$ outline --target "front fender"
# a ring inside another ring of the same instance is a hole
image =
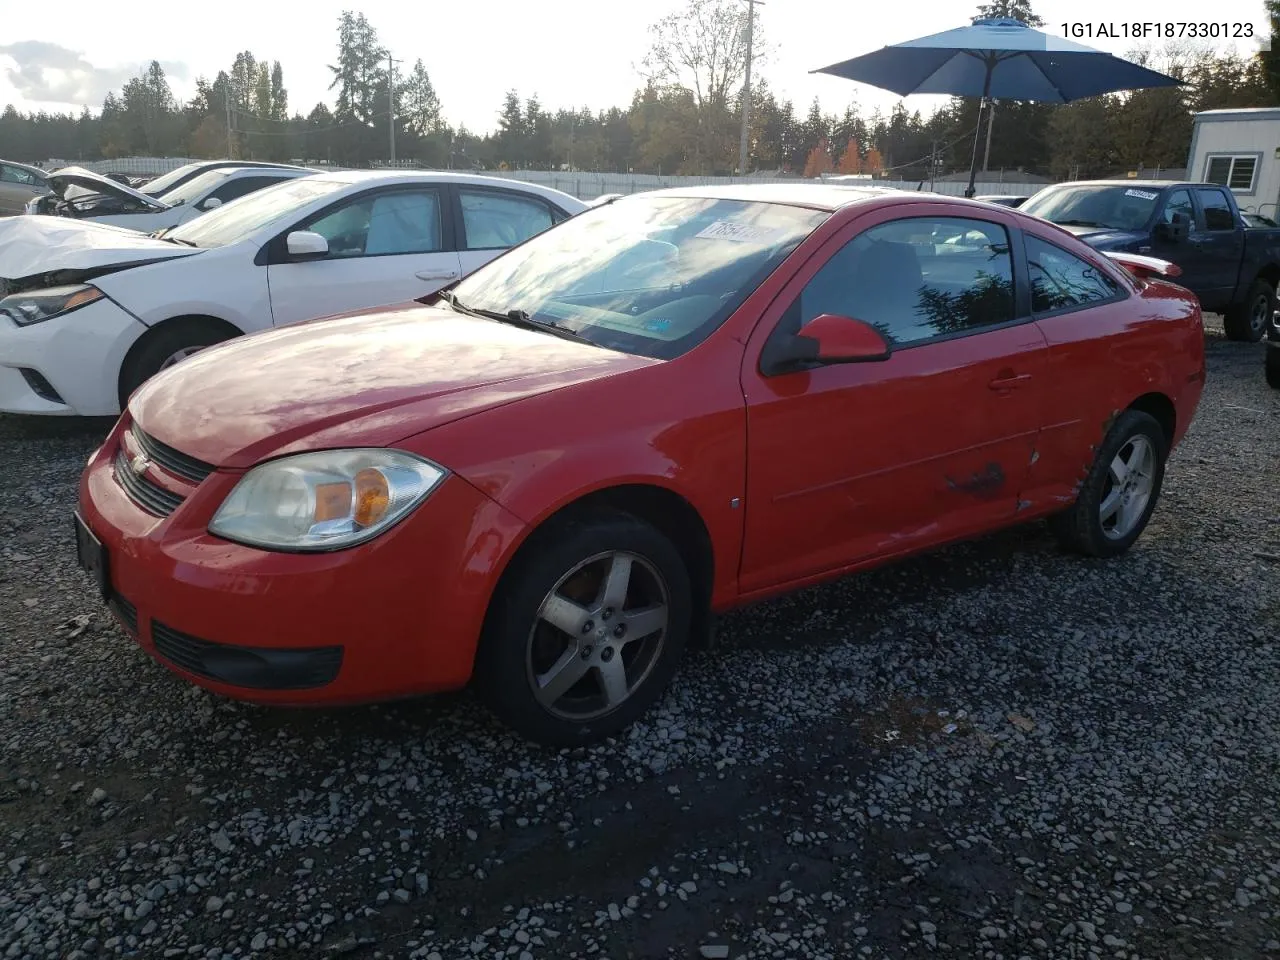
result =
[[[718,605],[735,594],[743,531],[743,504],[745,496],[746,410],[735,379],[724,372],[708,376],[706,369],[679,374],[675,361],[550,392],[443,425],[400,444],[446,466],[528,525],[525,536],[559,511],[595,493],[629,484],[656,487],[682,497],[700,516],[709,534],[716,565],[711,602]]]

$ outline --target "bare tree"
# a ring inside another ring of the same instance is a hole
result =
[[[685,10],[668,15],[650,26],[651,46],[641,65],[641,71],[655,87],[688,92],[696,109],[699,133],[697,142],[700,153],[695,165],[726,163],[730,157],[722,156],[731,136],[735,99],[740,95],[745,81],[747,58],[746,18],[754,8],[737,0],[691,0]],[[753,67],[766,59],[769,51],[756,24],[753,48]]]

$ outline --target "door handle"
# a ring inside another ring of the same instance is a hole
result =
[[[1032,374],[1015,374],[1011,371],[1000,375],[989,382],[990,389],[998,391],[1007,391],[1015,388],[1031,380]]]
[[[415,273],[416,277],[424,281],[443,280],[452,280],[459,275],[459,270],[423,270]]]

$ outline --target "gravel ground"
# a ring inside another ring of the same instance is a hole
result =
[[[1208,389],[1190,436],[1171,464],[1162,504],[1140,544],[1121,561],[1091,562],[1061,555],[1039,524],[737,613],[724,621],[719,649],[692,657],[660,708],[624,738],[595,749],[551,753],[510,739],[464,694],[379,708],[287,713],[224,702],[179,681],[138,651],[98,605],[74,563],[69,516],[82,463],[110,424],[0,421],[0,957],[453,957],[566,958],[765,957],[1242,958],[1280,955],[1280,513],[1280,395],[1263,384],[1261,346],[1227,343],[1211,323]]]

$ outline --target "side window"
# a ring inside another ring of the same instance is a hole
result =
[[[465,249],[475,250],[511,247],[553,226],[551,208],[540,200],[497,191],[460,188],[459,192],[466,238]]]
[[[22,184],[28,186],[40,186],[38,178],[24,169],[7,165],[0,165],[0,181]]]
[[[332,210],[303,228],[320,234],[329,242],[329,259],[394,254],[415,254],[436,252],[442,249],[439,196],[435,190],[395,191],[361,197]]]
[[[1172,224],[1173,213],[1181,213],[1190,229],[1194,229],[1196,224],[1194,211],[1189,191],[1185,189],[1178,189],[1168,194],[1162,217],[1163,222]]]
[[[272,177],[241,177],[225,182],[213,191],[208,198],[217,198],[224,204],[240,197],[274,184],[282,182],[286,178]]]
[[[1032,308],[1034,313],[1044,313],[1111,300],[1119,294],[1120,288],[1114,280],[1086,261],[1050,243],[1028,234],[1024,234],[1032,292]]]
[[[1209,231],[1231,231],[1236,229],[1236,222],[1232,213],[1231,207],[1224,193],[1220,190],[1204,188],[1199,188],[1197,192],[1204,215],[1204,228]]]
[[[878,225],[855,237],[832,257],[807,284],[799,297],[799,310],[788,311],[797,327],[824,313],[848,316],[872,324],[896,345],[906,345],[944,335],[973,331],[1015,319],[1012,265],[1009,238],[1003,225],[966,218],[937,217],[902,219]]]

